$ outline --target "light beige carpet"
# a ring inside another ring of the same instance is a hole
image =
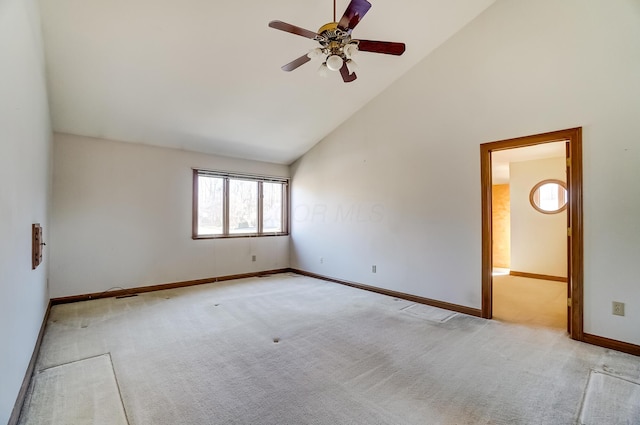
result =
[[[405,311],[414,303],[296,275],[265,277],[142,294],[134,298],[106,299],[56,306],[52,309],[35,373],[109,352],[129,425],[282,424],[389,424],[576,424],[580,419],[588,423],[591,412],[582,409],[591,370],[600,370],[636,383],[640,378],[640,361],[636,357],[573,341],[561,331],[508,324],[457,314],[434,322],[426,317],[443,317],[440,311],[429,313],[423,308],[418,316]],[[22,415],[21,424],[93,424],[109,407],[100,403],[65,402],[66,409],[93,410],[92,419],[61,422],[47,415],[69,390],[62,376],[44,398],[32,387]],[[610,416],[611,423],[639,424],[640,418]],[[96,391],[96,387],[84,382],[83,391]],[[634,392],[628,403],[640,402]],[[630,410],[606,413],[621,416]]]
[[[506,275],[493,276],[493,318],[512,323],[516,323],[560,329],[567,329],[567,283]]]

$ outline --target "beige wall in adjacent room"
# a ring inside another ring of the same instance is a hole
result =
[[[115,287],[130,288],[283,268],[289,267],[289,236],[192,240],[192,167],[287,177],[290,170],[287,166],[114,141],[55,133],[54,157],[50,287],[52,298],[72,295],[99,292]]]
[[[45,242],[49,242],[49,218],[51,163],[51,129],[45,79],[45,68],[38,6],[35,0],[0,0],[0,424],[8,423],[33,351],[48,303],[47,274],[49,263],[49,245],[45,248],[43,262],[36,270],[32,270],[31,254],[32,246],[31,228],[33,223],[39,223],[43,226]]]
[[[560,277],[567,277],[567,214],[565,210],[555,214],[544,214],[533,208],[530,202],[530,192],[535,185],[544,180],[552,179],[566,181],[566,167],[565,157],[560,157],[510,163],[510,204],[511,226],[511,269],[514,271]]]
[[[493,267],[506,268],[510,268],[510,201],[509,184],[492,185],[492,226],[493,248]]]

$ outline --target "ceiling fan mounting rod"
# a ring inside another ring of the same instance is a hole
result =
[[[333,21],[331,22],[336,22],[336,0],[334,0],[333,3]]]

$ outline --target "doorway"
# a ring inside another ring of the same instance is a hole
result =
[[[566,140],[492,152],[492,215],[493,273],[492,289],[493,301],[493,318],[507,322],[525,324],[559,330],[567,329],[567,222],[566,199]]]
[[[493,241],[492,196],[493,192],[492,161],[492,153],[517,148],[534,146],[557,142],[566,142],[567,230],[567,329],[572,339],[582,340],[583,334],[583,258],[582,199],[582,152],[581,127],[482,144],[481,150],[482,212],[482,317],[489,319],[493,317]]]

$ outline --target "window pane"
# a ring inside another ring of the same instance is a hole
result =
[[[237,180],[229,179],[229,234],[257,233],[257,193],[258,185],[257,181]]]
[[[223,233],[223,179],[218,177],[204,176],[198,176],[198,222],[197,231],[198,235],[219,235]]]
[[[540,197],[539,206],[540,208],[546,211],[555,211],[563,207],[565,202],[565,198],[564,193],[560,193],[566,191],[563,187],[555,183],[549,183],[542,185],[539,189],[539,199]]]
[[[267,233],[272,232],[283,232],[282,223],[282,206],[283,185],[280,183],[271,183],[263,182],[263,232]]]

